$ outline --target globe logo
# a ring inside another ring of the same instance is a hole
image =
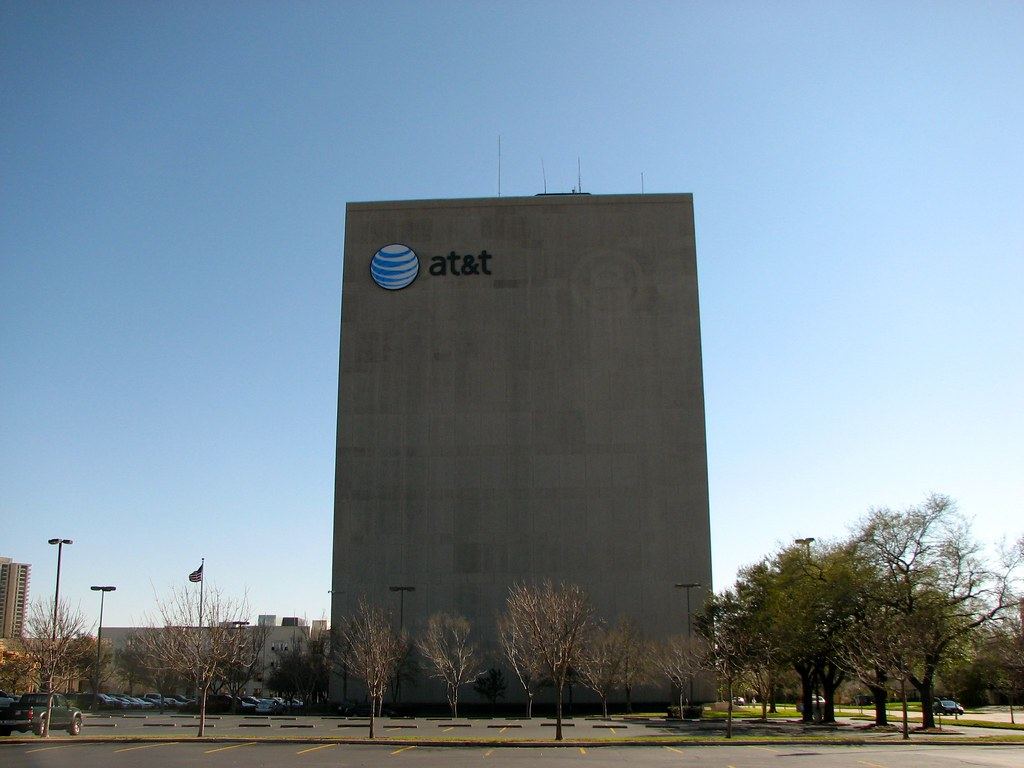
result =
[[[392,244],[380,248],[375,254],[371,262],[370,269],[371,275],[376,284],[383,288],[390,290],[397,290],[406,287],[416,279],[419,269],[419,261],[415,252],[410,248],[402,244]]]

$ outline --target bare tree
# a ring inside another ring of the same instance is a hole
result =
[[[146,646],[139,636],[142,630],[138,630],[127,633],[123,645],[114,652],[114,666],[120,677],[127,686],[128,695],[134,695],[134,685],[147,682],[151,679],[150,665],[145,658]],[[160,687],[161,692],[167,689]]]
[[[249,612],[246,602],[227,599],[216,588],[207,588],[204,607],[201,618],[198,604],[186,591],[175,589],[165,601],[157,600],[158,624],[138,634],[153,674],[172,674],[184,680],[195,680],[199,705],[199,737],[205,734],[207,697],[213,684],[224,676],[232,666],[250,664],[254,649],[237,626]]]
[[[475,646],[469,642],[470,624],[464,617],[441,613],[436,613],[429,618],[423,637],[417,643],[420,652],[433,668],[432,677],[443,680],[446,686],[447,698],[453,717],[458,717],[458,688],[475,678],[479,670],[473,661]]]
[[[503,673],[500,669],[491,666],[488,670],[479,674],[474,682],[474,690],[483,698],[490,702],[492,716],[495,712],[497,700],[503,697],[507,688]]]
[[[238,699],[248,683],[256,677],[262,666],[262,650],[269,632],[269,627],[263,626],[236,627],[235,631],[243,634],[239,641],[246,646],[245,652],[238,655],[234,661],[224,667],[219,681],[232,697],[233,708],[237,709]]]
[[[694,676],[708,667],[707,645],[698,637],[688,637],[684,635],[676,635],[655,646],[652,652],[652,664],[667,677],[678,692],[678,699],[680,718],[684,716],[684,700],[688,695],[689,684]]]
[[[69,668],[76,664],[85,632],[85,620],[79,609],[72,610],[65,602],[58,603],[56,610],[40,601],[35,601],[30,608],[26,623],[27,631],[25,642],[26,649],[39,671],[40,685],[44,685],[48,694],[46,715],[42,725],[42,737],[48,736],[55,681],[66,675]]]
[[[300,696],[306,705],[312,705],[326,695],[331,666],[328,632],[308,638],[301,638],[290,646],[288,650],[277,652],[278,661],[268,680],[268,685],[271,689],[288,696]]]
[[[526,647],[524,630],[517,625],[516,616],[508,613],[499,617],[497,624],[499,639],[502,651],[516,675],[527,696],[527,717],[532,719],[532,706],[535,693],[535,689],[541,674],[540,663],[538,658],[529,654]]]
[[[610,628],[599,626],[592,631],[585,645],[585,650],[581,657],[577,670],[583,683],[597,694],[601,701],[603,718],[608,718],[608,699],[611,693],[622,684],[622,674],[625,652],[622,633],[618,627]]]
[[[621,681],[625,695],[626,713],[632,713],[632,691],[635,686],[648,682],[651,675],[651,647],[644,639],[641,633],[631,619],[623,616],[617,624],[622,651]]]
[[[347,660],[345,665],[351,674],[364,682],[370,699],[369,737],[374,738],[375,718],[383,701],[385,692],[401,655],[407,645],[403,635],[395,632],[389,616],[380,607],[371,604],[364,598],[360,598],[355,614],[345,620],[341,630]]]
[[[513,623],[522,633],[523,647],[527,655],[539,660],[542,670],[554,684],[556,695],[556,740],[562,740],[562,704],[563,690],[571,669],[578,668],[582,657],[584,638],[591,619],[591,607],[583,590],[579,586],[562,584],[556,587],[549,580],[538,586],[517,584],[510,588],[507,604],[507,611]]]

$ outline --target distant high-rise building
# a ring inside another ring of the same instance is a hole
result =
[[[0,557],[0,638],[11,638],[20,637],[23,633],[27,604],[30,573],[30,565],[12,562],[12,558]]]

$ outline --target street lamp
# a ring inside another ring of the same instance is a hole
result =
[[[59,594],[62,548],[65,544],[70,545],[74,542],[70,539],[56,538],[50,538],[47,543],[58,546],[55,594],[51,643],[51,656],[56,645],[59,601]],[[53,695],[53,684],[54,666],[52,657],[48,679],[48,691],[46,719],[43,725],[43,737],[48,736],[50,717],[52,713]]]
[[[101,674],[101,658],[102,626],[105,594],[116,590],[116,586],[91,586],[90,590],[100,592],[101,596],[101,603],[97,635],[97,650],[96,667],[93,688],[93,695],[92,709],[97,708],[97,697]]]
[[[404,629],[404,596],[406,592],[414,592],[416,587],[407,585],[397,585],[393,586],[389,586],[389,591],[400,593],[400,635]],[[401,675],[400,668],[396,666],[395,675],[395,700],[396,704],[400,700],[401,690]]]
[[[685,583],[676,583],[674,588],[686,590],[687,637],[688,642],[692,645],[691,626],[691,610],[690,593],[693,588],[701,587],[703,584],[696,582],[689,582]],[[689,678],[689,696],[687,700],[688,705],[692,703],[693,697],[693,676],[691,671]],[[683,715],[680,711],[680,718],[682,721]]]
[[[399,585],[401,586],[390,586],[389,589],[392,592],[398,592],[400,595],[400,633],[404,628],[404,596],[406,592],[414,592],[416,588],[412,586]]]
[[[823,714],[820,710],[818,704],[818,676],[812,665],[812,672],[814,675],[814,697],[811,703],[810,712],[810,717],[813,721],[815,717],[815,712],[819,712],[819,721]],[[811,545],[816,539],[813,537],[795,538],[794,543],[805,546],[805,552],[806,560],[809,566],[811,558]],[[805,711],[803,714],[806,719],[808,713]],[[806,702],[803,710],[807,709]]]

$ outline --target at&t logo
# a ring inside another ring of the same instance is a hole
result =
[[[375,253],[370,266],[371,276],[378,286],[390,290],[396,290],[404,288],[411,284],[417,277],[419,270],[419,261],[415,252],[405,245],[396,243],[382,247]]]

